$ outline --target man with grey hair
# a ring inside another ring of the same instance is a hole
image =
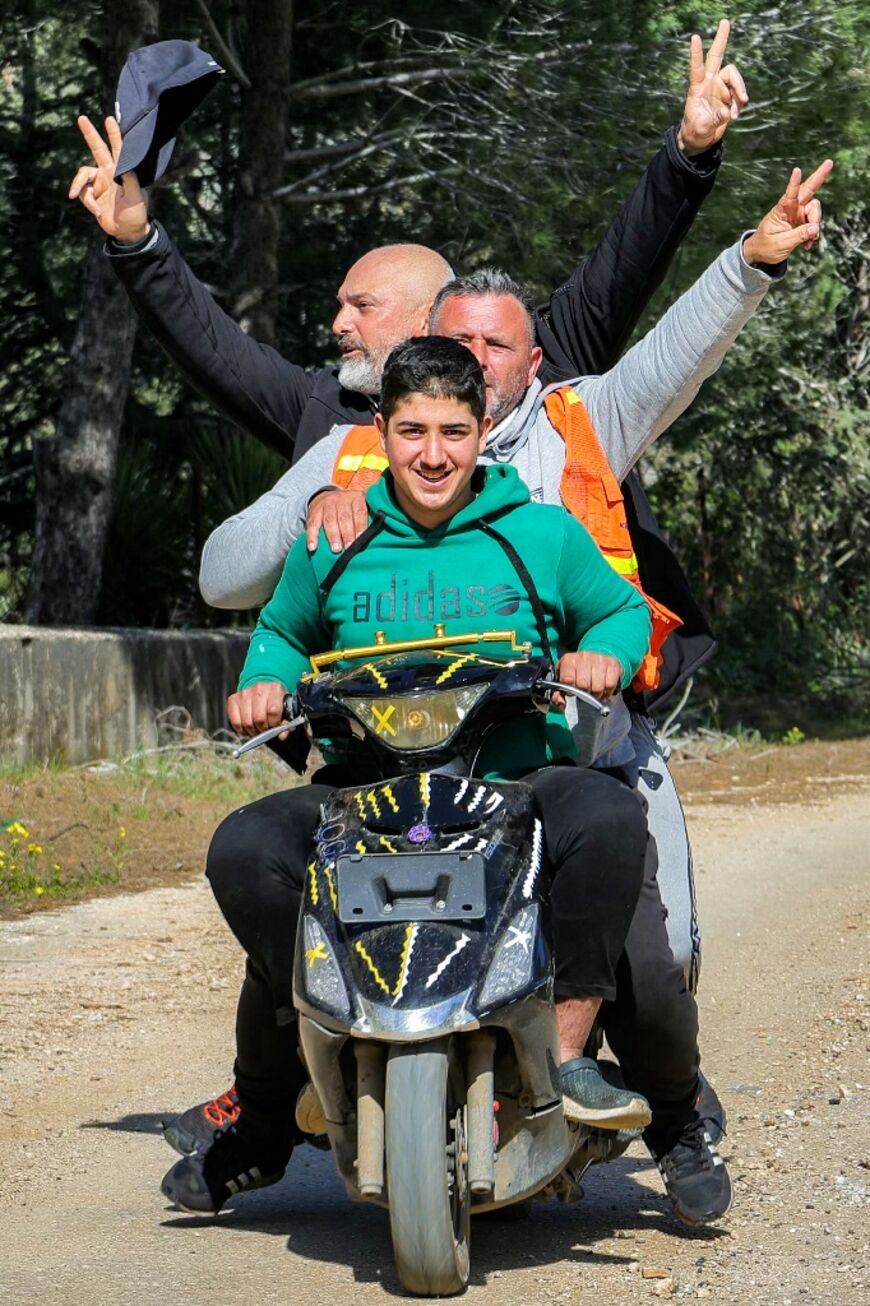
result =
[[[454,299],[486,301],[494,298],[512,300],[523,310],[522,316],[525,322],[528,352],[508,353],[507,341],[493,340],[489,351],[505,360],[504,366],[494,373],[491,369],[487,383],[488,412],[495,426],[499,425],[514,409],[538,372],[543,354],[535,340],[532,300],[526,289],[501,269],[484,268],[473,273],[455,278],[439,289],[433,301],[429,316],[428,329],[431,334],[452,334],[443,330],[442,317],[449,301]],[[466,343],[474,337],[475,313],[472,305],[466,304],[463,313],[463,326],[457,338]],[[518,324],[520,315],[512,314]]]

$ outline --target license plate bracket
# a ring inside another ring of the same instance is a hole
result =
[[[481,854],[473,852],[421,852],[405,854],[349,854],[338,857],[336,868],[338,918],[346,924],[371,924],[376,922],[473,920],[484,918],[486,909],[485,863]]]

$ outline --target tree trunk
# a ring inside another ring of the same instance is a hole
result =
[[[230,309],[245,331],[264,343],[275,344],[276,332],[278,265],[280,242],[281,202],[273,194],[283,182],[290,96],[290,60],[293,19],[293,0],[242,0],[241,10],[244,37],[242,62],[251,86],[241,88],[239,163],[233,203],[234,219],[231,264]]]
[[[97,229],[84,269],[81,301],[54,438],[36,442],[33,453],[36,476],[36,514],[34,550],[25,609],[26,620],[33,624],[62,625],[92,623],[98,605],[106,532],[110,514],[120,428],[127,397],[136,323],[135,315],[102,252],[104,237]],[[102,76],[104,104],[113,106],[118,74],[130,50],[157,37],[159,0],[103,0]]]

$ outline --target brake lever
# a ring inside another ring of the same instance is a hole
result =
[[[232,757],[236,759],[275,738],[285,732],[305,723],[305,716],[298,716],[251,738],[232,752]]]
[[[546,691],[558,690],[564,693],[579,699],[596,710],[603,719],[611,714],[611,708],[587,692],[555,680],[545,679],[537,682],[539,686]]]

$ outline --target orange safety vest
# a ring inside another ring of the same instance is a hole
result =
[[[627,524],[623,494],[604,453],[581,398],[570,386],[563,386],[546,395],[544,402],[550,423],[566,443],[566,455],[560,490],[562,502],[574,518],[586,527],[609,564],[643,595],[650,609],[652,624],[650,647],[632,683],[632,687],[639,692],[651,691],[658,685],[662,663],[662,647],[669,634],[682,625],[682,618],[644,592],[641,584],[637,560]],[[331,482],[342,489],[367,489],[379,479],[388,463],[376,429],[371,426],[351,426],[336,456]]]

